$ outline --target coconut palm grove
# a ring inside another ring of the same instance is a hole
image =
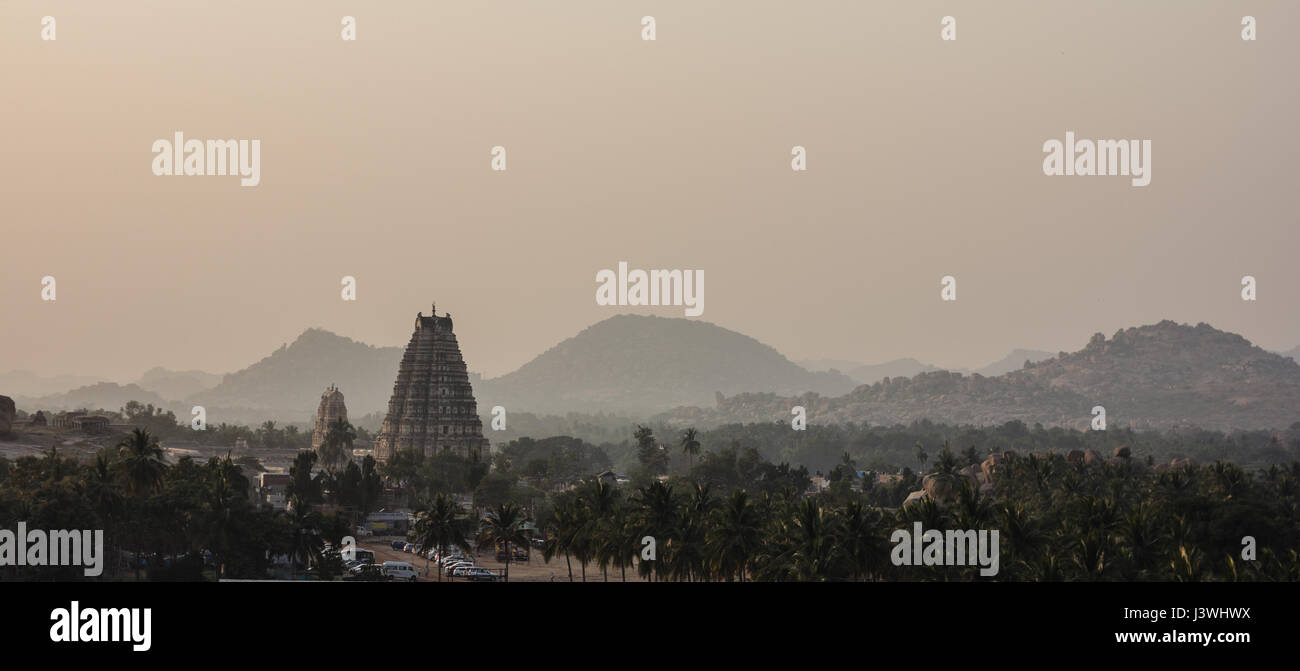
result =
[[[149,422],[83,460],[63,455],[55,447],[43,455],[0,460],[0,528],[103,529],[109,561],[101,580],[194,580],[290,578],[338,581],[348,575],[339,552],[376,511],[408,511],[411,524],[399,538],[433,553],[505,557],[499,577],[508,580],[522,550],[551,573],[550,581],[1102,581],[1292,581],[1300,579],[1300,441],[1262,432],[1231,435],[1112,431],[1103,436],[1009,423],[986,429],[936,425],[811,427],[790,455],[804,462],[839,452],[815,471],[767,456],[789,439],[789,428],[771,425],[728,426],[704,431],[628,426],[628,440],[599,446],[573,437],[519,438],[501,447],[489,461],[455,453],[399,452],[386,462],[337,456],[358,434],[344,419],[332,422],[322,448],[295,451],[281,509],[260,500],[250,477],[261,469],[255,448],[242,456],[166,459],[157,434],[187,430],[151,414]],[[965,565],[917,565],[892,562],[895,531],[923,528],[999,531],[999,572],[987,578]],[[222,426],[217,435],[290,450],[306,438],[275,429]],[[5,567],[4,579],[85,580],[77,567]],[[1215,456],[1225,450],[1253,459],[1253,468]],[[627,475],[609,470],[619,456],[635,458]],[[436,569],[428,579],[453,579]],[[411,560],[423,570],[429,557]]]

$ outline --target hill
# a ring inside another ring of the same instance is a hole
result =
[[[912,358],[903,358],[880,364],[862,365],[844,372],[858,384],[873,384],[886,378],[903,377],[911,377],[920,373],[942,370],[940,368],[920,362]]]
[[[1158,324],[1120,330],[1110,340],[1098,332],[1084,349],[996,377],[945,372],[922,373],[910,379],[890,379],[832,398],[815,395],[784,397],[771,394],[748,394],[722,399],[712,408],[680,408],[659,418],[672,423],[705,426],[736,422],[788,420],[791,406],[806,406],[810,422],[868,422],[874,424],[910,423],[924,418],[935,422],[990,425],[1012,420],[1087,429],[1093,405],[1104,406],[1110,426],[1129,426],[1136,429],[1191,427],[1228,431],[1240,429],[1284,429],[1300,419],[1300,363],[1254,346],[1245,338],[1201,324],[1193,327],[1164,320]]]
[[[172,410],[179,414],[183,411],[188,417],[188,407],[172,403],[155,393],[134,384],[122,385],[110,382],[100,382],[56,394],[47,395],[35,398],[21,397],[15,399],[18,406],[30,412],[37,410],[56,411],[83,409],[95,410],[100,409],[114,411],[123,407],[131,400]]]
[[[151,391],[166,399],[181,400],[197,393],[216,386],[222,381],[222,376],[197,370],[181,371],[173,371],[158,366],[147,371],[134,384],[146,390]]]
[[[337,384],[345,396],[349,414],[357,416],[387,408],[402,351],[399,347],[375,347],[319,329],[308,329],[294,341],[244,369],[227,375],[213,388],[196,393],[186,400],[211,407],[258,411],[267,418],[298,421],[309,418],[315,413],[322,392],[329,384]],[[219,421],[209,412],[210,421]]]
[[[1015,349],[1005,357],[984,367],[970,372],[988,377],[997,377],[1023,368],[1026,361],[1036,363],[1057,356],[1050,352],[1034,350]]]
[[[101,378],[90,376],[68,375],[42,376],[28,370],[14,370],[0,374],[0,393],[16,398],[22,397],[31,398],[53,395],[77,388],[105,381]]]
[[[701,320],[620,314],[600,322],[549,349],[514,372],[475,384],[475,394],[483,412],[495,405],[537,413],[610,412],[644,416],[682,405],[712,403],[716,393],[730,394],[743,391],[794,394],[811,391],[842,395],[855,386],[853,380],[837,372],[809,372],[755,339]]]

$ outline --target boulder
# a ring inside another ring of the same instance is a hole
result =
[[[1088,451],[1084,459],[1084,463],[1087,465],[1099,465],[1103,459],[1101,455],[1097,450],[1093,449]]]
[[[958,481],[951,478],[937,476],[933,474],[925,476],[922,482],[923,491],[932,499],[941,502],[952,499],[958,491],[957,486]]]
[[[989,455],[980,465],[980,469],[984,476],[985,481],[990,482],[992,481],[999,467],[1011,460],[1015,457],[1015,451],[1007,451],[1002,453],[994,453]]]
[[[16,416],[16,407],[13,399],[7,396],[0,396],[0,434],[7,434],[12,430],[13,422]]]
[[[1082,450],[1075,450],[1070,450],[1066,456],[1067,461],[1070,463],[1084,463],[1086,456]]]
[[[1170,461],[1170,469],[1189,468],[1195,465],[1192,459],[1188,458],[1178,459],[1176,458]]]
[[[1120,458],[1127,459],[1131,457],[1131,451],[1129,447],[1125,445],[1123,445],[1115,448],[1113,456]]]
[[[909,493],[902,505],[904,508],[913,503],[919,502],[927,496],[925,490],[920,490]]]

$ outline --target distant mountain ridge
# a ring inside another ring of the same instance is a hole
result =
[[[475,392],[482,412],[495,405],[538,413],[611,412],[645,416],[681,405],[711,403],[717,393],[729,394],[744,391],[845,393],[856,385],[848,376],[833,372],[811,372],[795,364],[773,348],[750,337],[705,321],[626,314],[610,317],[561,342],[512,373],[475,383]]]
[[[920,362],[913,358],[902,358],[880,364],[863,365],[844,372],[858,384],[872,384],[888,377],[911,377],[922,373],[943,370],[938,367]]]
[[[771,394],[747,394],[721,399],[713,408],[680,408],[659,418],[673,423],[706,426],[734,422],[788,421],[791,406],[806,406],[810,422],[868,422],[874,424],[908,423],[918,420],[985,425],[1014,420],[1083,429],[1089,426],[1093,406],[1103,405],[1110,425],[1143,428],[1197,427],[1220,430],[1286,428],[1300,419],[1300,363],[1251,345],[1245,338],[1201,323],[1194,327],[1163,320],[1158,324],[1119,330],[1110,340],[1098,332],[1082,350],[995,377],[944,372],[923,373],[908,379],[889,379],[837,397],[818,396],[782,397]]]
[[[978,374],[988,377],[997,377],[1023,368],[1026,362],[1035,363],[1057,356],[1050,352],[1036,350],[1014,349],[1005,357],[982,368],[970,372],[974,374]]]
[[[0,374],[0,393],[16,398],[23,397],[39,397],[57,394],[73,389],[98,383],[105,380],[94,376],[67,375],[43,376],[28,370],[13,370]]]
[[[921,373],[940,371],[944,370],[966,374],[978,374],[989,377],[999,376],[1012,371],[1021,369],[1026,361],[1036,362],[1056,356],[1054,353],[1036,350],[1015,349],[1003,358],[979,369],[943,368],[921,362],[913,358],[902,358],[879,364],[863,364],[840,360],[814,360],[797,362],[802,366],[813,371],[837,370],[845,374],[859,384],[874,384],[886,378],[912,377]]]
[[[140,387],[156,393],[162,397],[171,400],[182,400],[194,394],[216,386],[222,381],[224,376],[197,370],[173,371],[158,366],[147,371],[134,383]]]
[[[788,421],[792,404],[808,407],[810,421],[851,421],[889,424],[923,419],[953,423],[990,424],[1011,420],[1086,428],[1093,405],[1106,406],[1110,424],[1140,428],[1196,425],[1207,428],[1283,428],[1300,419],[1300,363],[1253,346],[1242,337],[1201,324],[1194,327],[1167,322],[1118,331],[1110,340],[1098,333],[1083,350],[1059,356],[1033,350],[1016,350],[973,375],[941,371],[910,358],[877,365],[875,371],[896,373],[863,386],[841,372],[810,372],[751,337],[699,320],[621,314],[602,321],[561,342],[512,373],[486,380],[470,374],[482,416],[497,404],[511,411],[542,414],[611,413],[706,426],[723,422]],[[187,386],[210,384],[215,377],[201,371],[150,370],[135,384],[95,383],[57,394],[12,394],[21,409],[121,408],[129,399],[171,409],[184,419],[193,405],[204,405],[209,422],[259,423],[265,419],[304,423],[314,414],[322,389],[336,383],[344,394],[350,416],[385,412],[403,348],[376,347],[319,329],[309,329],[265,358],[183,399],[168,397]],[[39,378],[19,372],[17,381]],[[933,369],[907,374],[914,367]]]
[[[173,403],[153,392],[134,384],[122,385],[110,382],[100,382],[59,393],[36,397],[15,396],[16,405],[26,410],[66,411],[79,409],[115,411],[125,406],[128,401],[134,400],[160,408],[170,409],[181,414],[180,404]]]

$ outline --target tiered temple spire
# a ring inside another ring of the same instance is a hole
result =
[[[414,330],[401,361],[385,420],[375,445],[376,458],[383,462],[400,450],[416,450],[428,456],[449,451],[473,460],[480,459],[489,447],[489,441],[483,437],[481,424],[466,367],[454,332],[450,314],[438,317],[435,303],[430,317],[417,313]]]

